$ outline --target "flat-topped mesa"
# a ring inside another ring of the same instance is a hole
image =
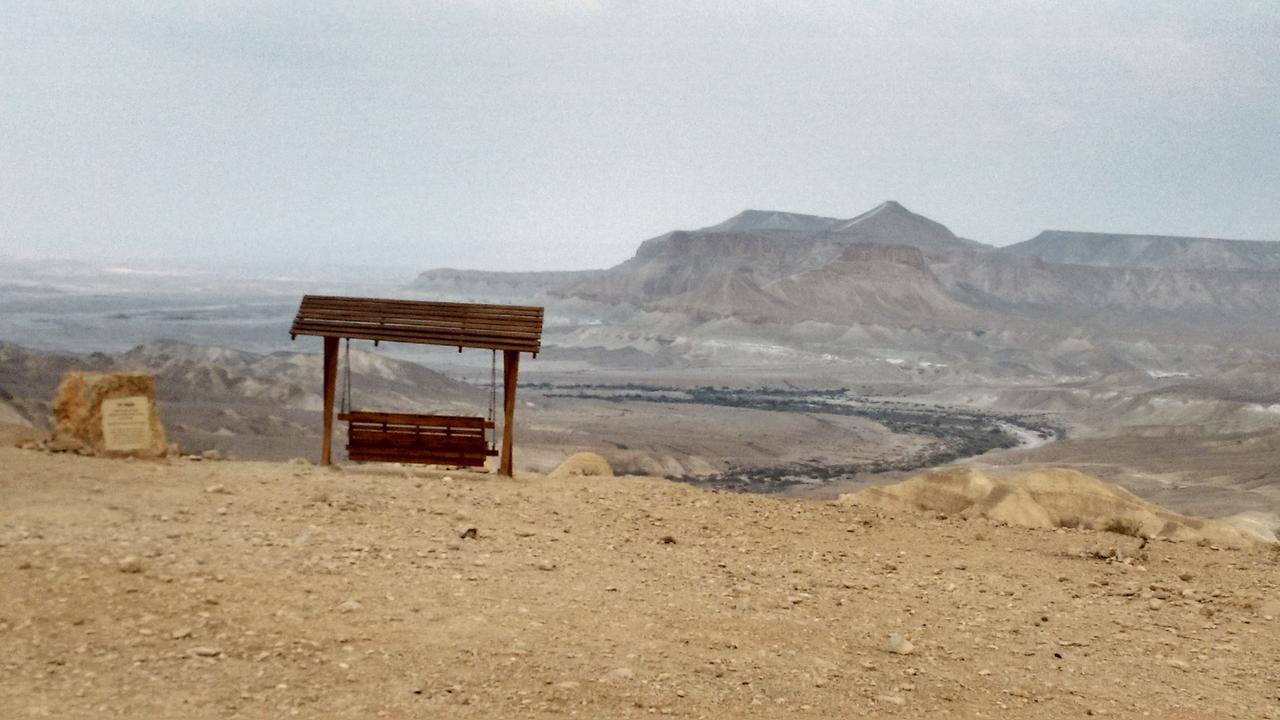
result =
[[[1270,271],[1280,270],[1280,242],[1270,241],[1221,239],[1215,238],[1046,230],[1029,240],[1005,247],[1000,252],[1039,258],[1047,262],[1100,267],[1122,267],[1181,270],[1237,270]]]
[[[718,224],[702,228],[700,232],[725,233],[758,232],[779,231],[805,233],[818,233],[829,229],[842,221],[834,218],[779,211],[769,211],[748,209]]]

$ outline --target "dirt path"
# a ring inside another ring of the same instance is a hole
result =
[[[733,718],[902,716],[1027,717],[1280,718],[1280,554],[1158,543],[1140,551],[1132,538],[1070,531],[1034,531],[920,516],[895,517],[833,504],[707,492],[679,484],[645,479],[514,480],[393,468],[334,472],[303,466],[258,463],[116,462],[0,449],[0,707],[5,717],[393,717],[640,717]],[[888,650],[894,632],[908,640],[907,655]],[[1094,553],[1115,548],[1123,561],[1096,559]]]

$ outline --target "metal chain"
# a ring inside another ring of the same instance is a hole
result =
[[[496,395],[497,373],[496,350],[491,350],[491,379],[488,420],[491,425],[489,429],[490,439],[490,447],[494,447],[496,440]]]
[[[351,411],[351,375],[350,352],[350,338],[346,338],[344,363],[345,367],[344,374],[344,385],[342,403],[342,412],[347,413]]]

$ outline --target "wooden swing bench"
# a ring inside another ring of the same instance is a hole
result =
[[[469,467],[483,467],[487,457],[499,455],[487,442],[486,432],[496,427],[493,422],[480,417],[429,415],[364,411],[353,411],[339,414],[337,419],[348,422],[348,458],[353,461],[384,462],[401,462]]]
[[[348,458],[353,461],[396,462],[479,467],[491,456],[500,456],[499,472],[510,477],[513,472],[513,432],[518,368],[521,353],[539,354],[544,311],[541,307],[305,295],[290,330],[291,336],[320,336],[324,340],[322,465],[330,465],[334,398],[337,378],[339,341],[355,339],[433,345],[491,350],[494,357],[489,418],[350,410],[337,416],[348,423]],[[497,355],[502,352],[503,412],[501,452],[496,451],[485,435],[495,429]],[[350,366],[348,357],[348,393]]]

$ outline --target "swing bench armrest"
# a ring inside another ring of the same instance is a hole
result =
[[[354,410],[337,415],[339,420],[361,424],[365,423],[393,425],[404,425],[422,427],[443,427],[489,429],[495,428],[494,422],[481,417],[392,413]]]

